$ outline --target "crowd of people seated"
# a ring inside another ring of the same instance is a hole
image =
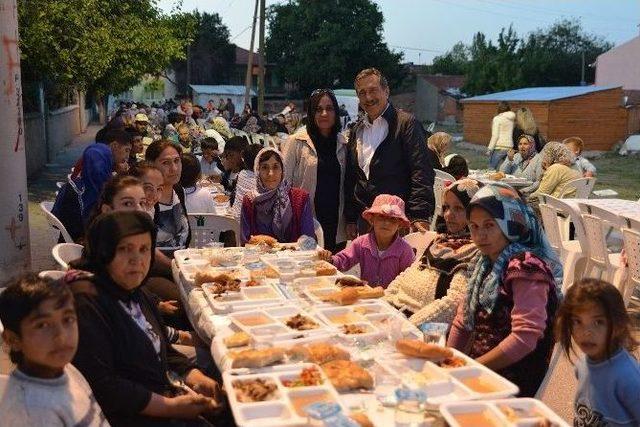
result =
[[[503,104],[493,130],[491,163],[507,173],[526,177],[535,183],[528,198],[508,185],[471,180],[465,157],[449,152],[451,136],[441,131],[430,136],[412,114],[392,106],[387,80],[377,69],[365,69],[354,80],[363,115],[345,130],[336,98],[330,89],[315,90],[308,99],[305,118],[291,106],[270,121],[253,113],[248,105],[240,115],[230,101],[199,107],[187,101],[155,107],[123,105],[83,154],[56,200],[54,212],[84,249],[81,258],[72,262],[63,279],[54,281],[31,274],[13,279],[0,296],[0,319],[4,326],[3,339],[16,366],[9,376],[0,376],[0,412],[3,425],[170,426],[235,425],[221,386],[221,376],[205,344],[192,329],[171,271],[173,251],[190,246],[191,232],[187,214],[214,212],[212,194],[200,184],[215,182],[229,199],[229,215],[239,223],[241,245],[258,235],[268,235],[280,242],[295,242],[304,235],[314,239],[320,226],[326,243],[317,255],[344,272],[359,264],[361,279],[384,289],[384,298],[417,326],[433,322],[449,325],[447,343],[518,385],[520,396],[534,396],[547,371],[555,339],[569,356],[576,346],[584,353],[575,364],[579,382],[575,403],[577,421],[637,426],[640,421],[640,368],[632,355],[637,345],[630,332],[630,320],[617,288],[600,280],[586,279],[561,292],[563,270],[529,201],[540,194],[556,194],[568,179],[596,172],[580,155],[585,144],[578,138],[546,143],[526,110],[513,113]],[[426,233],[435,208],[434,169],[446,170],[454,177],[441,194],[444,227],[418,256],[403,237],[408,232]],[[279,148],[257,144],[231,132],[232,127],[254,133],[271,127],[287,133]]]

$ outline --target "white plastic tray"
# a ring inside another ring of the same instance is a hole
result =
[[[232,360],[226,356],[231,351],[240,351],[254,347],[254,343],[241,347],[237,347],[229,349],[224,343],[224,339],[240,330],[233,324],[229,330],[214,337],[211,348],[213,357],[216,364],[223,372],[231,369]],[[278,338],[274,339],[272,343],[269,343],[269,347],[279,347],[288,349],[296,345],[301,345],[319,342],[323,342],[329,344],[339,347],[348,352],[349,349],[340,344],[338,339],[332,331],[324,331],[327,333],[321,333],[310,335],[299,335],[293,338],[283,339]],[[252,369],[251,372],[262,372],[273,368],[271,367]],[[278,366],[291,363],[287,358],[285,362],[273,366]]]
[[[232,322],[241,330],[251,335],[253,339],[257,341],[272,342],[275,340],[281,340],[292,339],[299,336],[308,336],[318,334],[328,334],[331,332],[329,326],[315,314],[307,312],[300,308],[294,305],[281,305],[283,306],[270,307],[237,312],[228,315]],[[287,320],[296,315],[301,315],[308,318],[317,324],[316,328],[305,330],[297,330],[286,325]],[[251,322],[260,321],[260,324],[254,325],[248,324],[247,321]]]
[[[496,373],[456,350],[452,349],[455,357],[461,358],[466,362],[466,366],[455,368],[444,368],[424,359],[406,357],[398,353],[393,357],[384,359],[384,365],[398,376],[403,384],[421,388],[428,394],[427,405],[439,405],[447,402],[495,399],[500,399],[514,396],[519,390],[517,386]],[[484,383],[491,386],[494,391],[482,391],[470,387],[468,381],[472,378],[482,378]],[[424,371],[431,380],[424,383],[416,382],[416,374]]]
[[[230,292],[220,295],[214,294],[211,289],[212,285],[207,283],[202,285],[203,292],[208,302],[215,314],[223,314],[252,309],[256,307],[261,307],[270,306],[283,303],[285,298],[276,286],[268,279],[264,279],[264,285],[248,287],[241,285],[239,292]],[[258,296],[264,296],[259,299]]]
[[[298,411],[294,405],[296,399],[308,399],[312,396],[322,396],[318,401],[331,401],[342,405],[340,397],[320,367],[314,364],[301,364],[276,370],[256,374],[238,375],[232,370],[223,373],[224,386],[227,392],[231,408],[236,424],[241,427],[282,427],[304,426],[308,425],[308,419],[302,409],[312,403],[313,400],[301,405]],[[260,378],[273,382],[277,387],[274,398],[269,401],[245,403],[238,401],[236,391],[233,385],[236,381],[243,381]],[[290,379],[300,374],[303,368],[314,367],[319,371],[323,381],[322,385],[305,387],[286,387],[282,381]]]
[[[466,414],[471,414],[486,413],[491,420],[481,425],[491,426],[530,427],[541,425],[537,423],[540,419],[530,415],[542,416],[552,423],[551,425],[555,427],[569,427],[569,424],[556,414],[542,402],[538,400],[530,398],[514,398],[512,399],[495,400],[472,402],[459,402],[443,403],[440,407],[440,412],[447,422],[452,427],[465,427],[473,424],[466,424],[457,417]],[[525,416],[519,417],[515,420],[510,420],[503,411],[502,408],[511,408],[520,411]]]

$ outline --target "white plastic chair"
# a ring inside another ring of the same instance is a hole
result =
[[[52,255],[55,260],[60,266],[63,270],[67,270],[69,267],[69,262],[78,259],[82,256],[83,246],[79,244],[73,243],[60,243],[55,245],[52,249]]]
[[[44,214],[50,226],[61,233],[64,241],[68,243],[73,243],[73,240],[68,232],[62,223],[55,215],[50,212],[54,204],[54,201],[45,201],[40,203],[40,207]]]
[[[603,209],[590,205],[579,203],[583,223],[589,246],[587,264],[585,268],[584,277],[596,277],[612,283],[619,288],[620,283],[617,283],[618,273],[622,266],[620,257],[621,253],[609,253],[607,246],[606,237],[608,230],[612,227],[618,227],[619,220],[617,216]]]
[[[54,280],[58,280],[62,278],[66,273],[65,271],[57,270],[46,270],[38,273],[39,278],[48,278]]]
[[[573,198],[586,199],[590,198],[590,196],[596,181],[596,177],[580,177],[582,178],[577,178],[570,181],[565,184],[560,193],[560,198],[562,198],[573,189],[577,190]]]
[[[416,254],[416,259],[419,259],[423,254],[426,249],[429,245],[434,239],[437,235],[437,233],[433,231],[428,231],[424,232],[416,232],[410,233],[404,236],[404,240],[415,250]]]
[[[191,232],[191,237],[190,248],[201,248],[206,246],[210,243],[219,241],[219,236],[221,232],[228,231],[233,231],[235,234],[235,245],[239,245],[240,233],[240,224],[236,219],[227,216],[208,213],[189,213],[188,216]]]
[[[562,291],[566,290],[574,281],[576,278],[581,276],[581,266],[585,258],[581,244],[579,240],[568,240],[568,236],[564,237],[561,231],[559,213],[564,213],[555,207],[557,200],[551,196],[547,195],[541,195],[541,202],[539,205],[545,231],[551,245],[560,258],[563,266],[563,278]]]
[[[626,307],[634,293],[635,289],[640,287],[640,220],[633,218],[621,216],[621,229],[623,237],[623,244],[627,261],[627,274],[625,286],[622,295]]]
[[[445,187],[445,179],[437,176],[434,179],[434,185],[433,189],[434,193],[435,206],[433,215],[430,226],[430,231],[435,231],[438,217],[442,216],[442,198]]]
[[[324,248],[324,233],[321,225],[318,220],[315,218],[313,219],[314,223],[314,230],[316,238],[317,243],[319,247]]]
[[[435,175],[435,176],[440,178],[446,180],[453,182],[456,181],[455,177],[452,175],[444,171],[438,169],[434,169]]]

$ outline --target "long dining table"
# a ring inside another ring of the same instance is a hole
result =
[[[336,271],[334,276],[315,276],[312,266],[319,262],[314,251],[307,251],[303,258],[298,257],[303,251],[256,255],[255,248],[214,248],[177,250],[172,266],[174,279],[178,286],[182,303],[195,330],[202,339],[211,343],[211,354],[221,372],[236,423],[241,426],[253,427],[310,425],[300,401],[302,395],[323,390],[335,399],[345,415],[365,414],[374,426],[432,426],[459,425],[454,418],[458,412],[492,413],[498,425],[512,425],[499,408],[505,405],[516,408],[525,405],[560,426],[568,425],[540,401],[532,399],[513,399],[518,387],[455,349],[452,357],[461,364],[451,369],[423,359],[413,359],[399,353],[394,343],[403,338],[423,341],[423,333],[399,311],[381,299],[361,300],[346,306],[331,304],[319,296],[339,278],[347,277]],[[281,378],[308,366],[321,366],[293,361],[287,358],[282,365],[251,369],[234,367],[234,358],[243,348],[229,348],[227,339],[245,331],[252,337],[247,349],[293,348],[297,345],[329,344],[348,353],[352,362],[366,370],[373,382],[367,387],[337,391],[329,382],[300,391],[288,389]],[[258,376],[278,383],[279,395],[269,402],[244,403],[239,401],[237,382],[254,379]],[[240,284],[239,293],[249,299],[225,299],[228,293],[216,294],[216,283],[201,283],[196,278],[198,273],[225,274],[235,277]],[[422,390],[424,400],[419,406],[419,423],[401,424],[406,401],[398,402],[397,390]],[[317,330],[292,331],[278,322],[295,313],[315,320]],[[359,316],[362,327],[371,328],[362,335],[348,335],[346,326],[333,324],[332,316],[342,317]],[[272,320],[271,330],[265,335],[262,326],[248,327],[242,323],[248,318],[254,320],[262,315]],[[232,264],[223,267],[213,262],[222,253],[236,257]],[[491,383],[490,389],[474,389],[470,377]],[[279,274],[268,276],[258,275],[253,284],[253,272],[265,272],[267,268]],[[261,303],[265,290],[270,296]]]

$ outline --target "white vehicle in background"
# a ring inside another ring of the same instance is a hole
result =
[[[348,116],[344,116],[340,117],[342,128],[345,129],[348,123],[357,121],[358,114],[358,109],[359,101],[355,89],[335,89],[334,91],[339,107],[344,105]]]

